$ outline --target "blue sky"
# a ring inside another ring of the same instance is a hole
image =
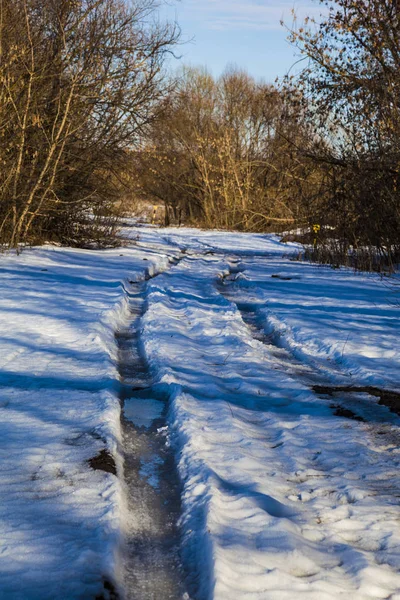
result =
[[[292,9],[294,8],[300,22],[306,15],[315,16],[319,15],[320,9],[318,1],[304,0],[178,0],[169,4],[165,11],[170,19],[176,19],[181,27],[183,40],[188,40],[178,51],[182,56],[182,63],[194,65],[205,65],[213,75],[218,76],[228,63],[233,63],[248,70],[254,77],[270,82],[274,81],[276,77],[284,75],[291,66],[298,58],[296,51],[286,42],[287,32],[279,23],[282,18],[289,27],[293,23]]]

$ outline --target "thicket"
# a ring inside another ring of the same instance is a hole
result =
[[[310,242],[314,259],[336,263],[348,262],[363,268],[392,265],[400,260],[400,11],[397,2],[388,0],[321,0],[324,15],[318,23],[308,20],[290,33],[290,39],[303,55],[306,67],[300,74],[273,85],[258,82],[238,68],[230,68],[216,80],[203,69],[185,68],[173,79],[164,72],[165,59],[179,39],[176,27],[155,25],[156,0],[0,0],[0,246],[18,247],[22,244],[52,239],[72,244],[107,241],[115,223],[112,215],[126,206],[129,198],[165,206],[165,221],[250,231],[303,229],[302,240]]]
[[[325,141],[323,147],[306,148],[306,153],[319,167],[323,193],[321,202],[312,207],[312,220],[325,226],[325,237],[329,238],[329,243],[320,245],[313,254],[321,260],[347,262],[364,268],[389,267],[400,260],[400,14],[398,2],[390,0],[336,0],[322,3],[328,15],[318,24],[311,22],[291,34],[291,40],[310,61],[298,79],[286,79],[287,89],[298,95],[298,100],[308,122],[312,123],[316,136]]]
[[[135,158],[141,192],[154,202],[162,202],[166,208],[166,221],[192,223],[208,227],[218,227],[257,231],[291,226],[305,218],[303,196],[311,196],[317,184],[315,164],[296,149],[303,147],[310,134],[310,130],[282,94],[273,86],[256,82],[245,72],[231,67],[217,81],[203,69],[183,69],[176,86],[164,101],[160,117],[151,127],[147,143]]]
[[[259,230],[304,228],[302,239],[316,245],[311,254],[320,260],[338,263],[347,262],[366,269],[398,262],[400,249],[400,13],[398,3],[390,0],[321,0],[324,15],[318,23],[309,19],[290,33],[290,40],[302,53],[306,66],[297,77],[287,77],[276,86],[258,83],[245,73],[231,68],[217,81],[204,71],[189,69],[183,71],[179,84],[164,101],[161,119],[150,129],[148,142],[135,158],[140,192],[155,203],[163,202],[166,207],[166,221],[189,222],[205,226]]]
[[[151,25],[151,16],[156,6],[154,0],[139,0],[129,3],[119,0],[1,0],[0,8],[0,245],[18,248],[20,244],[50,239],[72,244],[105,239],[113,227],[113,220],[108,217],[111,208],[124,192],[124,174],[130,160],[130,155],[145,127],[154,115],[153,107],[164,92],[161,73],[165,55],[177,40],[177,33],[174,27]]]

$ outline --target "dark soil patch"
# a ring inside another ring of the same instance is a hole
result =
[[[101,595],[97,595],[95,599],[96,600],[119,600],[120,598],[113,583],[108,580],[104,580],[104,591]]]
[[[365,422],[365,419],[360,416],[357,415],[352,411],[339,405],[331,405],[331,409],[335,409],[334,415],[337,416],[346,418],[361,422]]]
[[[332,396],[336,393],[344,392],[345,393],[365,393],[375,397],[379,398],[379,404],[387,406],[391,411],[399,415],[400,415],[400,393],[389,390],[385,390],[371,386],[322,386],[316,385],[311,388],[318,394],[323,394]]]
[[[107,449],[102,449],[98,455],[88,460],[90,467],[94,470],[101,470],[115,475],[117,474],[115,461],[113,457]]]
[[[272,273],[271,278],[279,279],[284,281],[288,281],[294,279],[291,277],[287,276],[283,276],[279,274],[273,274]]]

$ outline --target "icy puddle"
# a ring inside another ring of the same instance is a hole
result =
[[[151,393],[149,398],[137,397],[127,398],[124,403],[124,417],[138,427],[144,427],[149,428],[155,420],[161,418],[164,408],[164,404],[161,402],[152,398],[151,399]]]
[[[180,541],[178,523],[181,509],[180,502],[180,486],[173,453],[170,447],[166,416],[168,400],[164,390],[152,385],[146,364],[139,350],[138,332],[143,305],[143,296],[146,282],[133,284],[129,295],[131,323],[116,334],[119,351],[119,368],[121,387],[122,420],[124,452],[124,477],[128,492],[128,512],[126,520],[125,548],[123,566],[124,591],[123,596],[127,600],[178,600],[185,597],[179,551]]]

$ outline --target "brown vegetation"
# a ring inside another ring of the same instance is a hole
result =
[[[171,222],[252,231],[304,229],[301,239],[311,246],[311,258],[335,264],[347,263],[359,268],[390,268],[400,257],[400,14],[396,3],[391,0],[323,0],[326,15],[319,24],[308,21],[289,35],[308,61],[300,76],[288,77],[277,86],[254,81],[247,73],[232,67],[216,80],[202,69],[185,68],[174,81],[162,71],[165,56],[177,41],[176,27],[149,25],[157,0],[0,0],[0,245],[12,247],[47,239],[71,244],[106,241],[115,228],[115,211],[127,213],[136,202],[157,206],[152,215],[165,214],[166,225]]]
[[[39,239],[55,239],[72,244],[96,237],[99,241],[112,227],[112,221],[103,217],[124,188],[121,174],[126,168],[129,155],[143,128],[152,117],[151,106],[161,95],[163,85],[159,76],[164,56],[176,39],[176,31],[167,26],[163,28],[149,27],[146,23],[154,5],[153,0],[139,0],[129,5],[122,0],[2,0],[0,7],[0,161],[0,243],[12,247]]]
[[[319,139],[324,140],[324,145],[303,149],[319,168],[323,190],[322,201],[313,208],[313,221],[333,227],[335,246],[334,252],[340,262],[351,261],[372,268],[379,263],[389,266],[399,260],[400,254],[400,63],[400,15],[397,2],[390,0],[334,0],[327,3],[328,15],[320,24],[310,23],[292,33],[291,39],[309,60],[309,64],[297,80],[287,78],[286,87],[299,96],[302,109]],[[330,254],[327,247],[318,256]]]
[[[396,3],[389,0],[329,0],[323,3],[327,16],[318,24],[309,20],[301,27],[291,32],[290,38],[307,59],[307,66],[298,77],[288,77],[277,87],[256,82],[244,72],[232,68],[216,81],[206,72],[194,69],[184,69],[179,84],[163,103],[163,114],[151,129],[147,142],[135,158],[140,192],[155,203],[164,202],[167,208],[167,221],[194,223],[204,226],[256,230],[304,228],[303,240],[311,244],[313,258],[334,264],[347,263],[359,268],[391,268],[400,256],[400,179],[400,14]],[[318,233],[314,234],[312,225],[318,225]]]
[[[153,202],[163,202],[166,206],[167,221],[192,223],[204,226],[259,231],[286,227],[304,219],[305,214],[300,200],[306,189],[312,189],[316,170],[312,162],[297,151],[293,141],[301,148],[309,133],[305,125],[274,86],[257,83],[245,72],[235,69],[228,70],[216,81],[207,72],[199,69],[184,69],[178,84],[164,102],[162,113],[149,132],[148,142],[136,156],[140,190]]]

